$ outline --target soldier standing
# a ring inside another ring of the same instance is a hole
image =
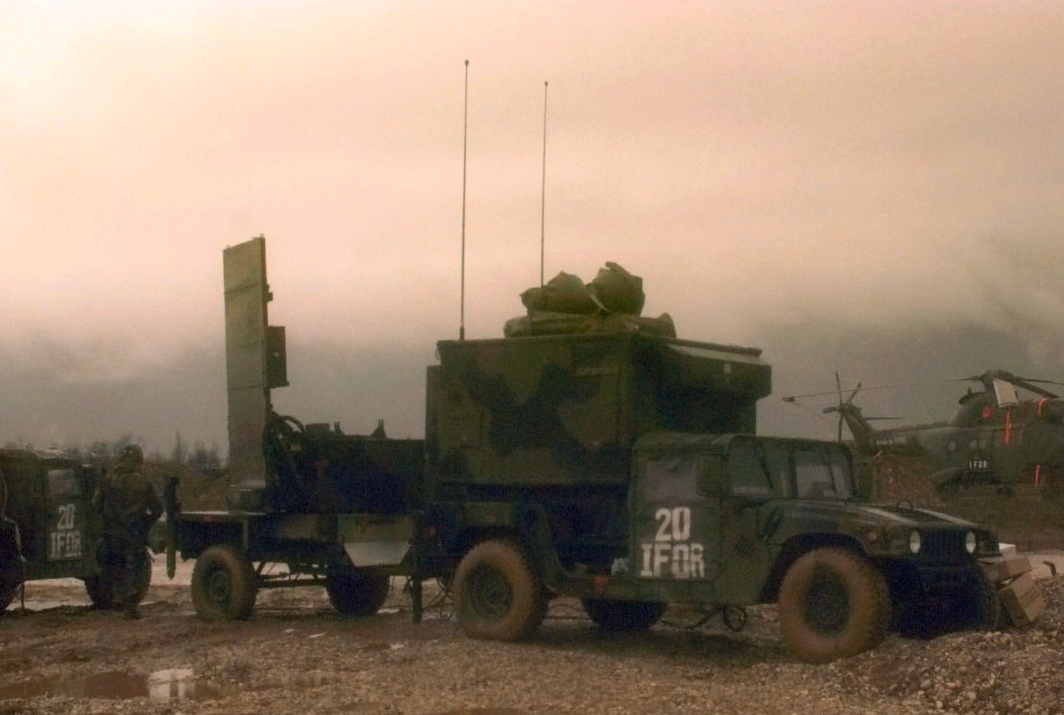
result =
[[[20,537],[17,524],[6,515],[6,508],[8,495],[6,481],[2,472],[0,472],[0,616],[18,593],[24,577],[24,559],[22,554]]]
[[[149,530],[162,513],[163,506],[151,483],[142,472],[143,454],[139,445],[129,445],[123,449],[118,462],[105,479],[99,497],[102,502],[99,506],[102,515],[109,552],[119,570],[114,585],[114,605],[123,608],[127,618],[139,618],[137,590],[137,574],[145,555],[144,551]]]

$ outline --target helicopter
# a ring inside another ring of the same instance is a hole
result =
[[[838,404],[823,409],[824,413],[839,414],[838,437],[842,442],[842,426],[846,424],[858,455],[872,456],[884,451],[925,452],[931,459],[934,471],[930,480],[941,493],[953,488],[981,484],[995,485],[1004,492],[1019,484],[1034,484],[1056,498],[1064,497],[1064,399],[1041,385],[1060,385],[1064,383],[1016,376],[1007,370],[996,369],[959,380],[978,383],[982,389],[969,389],[959,400],[959,405],[951,420],[877,430],[871,422],[895,417],[866,417],[853,400],[862,389],[859,382],[845,398],[841,381],[836,373],[836,392],[783,398],[792,404],[800,397],[837,394]],[[1018,389],[1034,395],[1020,400]]]

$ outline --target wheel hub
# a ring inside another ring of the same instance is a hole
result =
[[[849,600],[845,586],[835,574],[820,574],[812,583],[808,592],[806,601],[805,616],[808,623],[819,632],[833,634],[842,632],[849,620]]]
[[[510,611],[513,600],[513,592],[507,580],[500,572],[490,568],[481,568],[475,574],[472,580],[470,598],[471,604],[479,615],[490,618],[502,618]]]

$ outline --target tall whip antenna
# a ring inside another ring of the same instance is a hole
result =
[[[466,213],[466,187],[467,153],[468,103],[468,69],[469,63],[468,58],[465,62],[464,120],[463,131],[463,159],[462,192],[461,241],[461,280],[460,303],[460,323],[459,340],[464,342],[465,336],[464,313],[465,287],[465,247],[466,239],[465,235]]]
[[[547,92],[548,82],[544,81],[544,108],[543,131],[542,185],[541,190],[541,252],[540,275],[540,287],[542,288],[544,284],[545,235],[545,182],[546,160],[547,118]]]

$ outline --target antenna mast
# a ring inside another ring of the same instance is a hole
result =
[[[541,190],[541,251],[540,274],[540,287],[542,288],[544,284],[545,233],[545,181],[546,159],[547,119],[547,92],[548,82],[544,81],[544,108],[543,131],[542,185]]]
[[[464,118],[463,127],[463,158],[462,191],[461,240],[461,278],[460,301],[460,321],[459,340],[464,342],[465,336],[464,313],[465,285],[465,247],[466,239],[465,235],[466,213],[466,186],[467,152],[468,102],[468,70],[469,62],[468,58],[465,62]]]

